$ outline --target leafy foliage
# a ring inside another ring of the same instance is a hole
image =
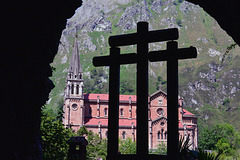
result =
[[[69,137],[70,137],[73,135],[70,129],[68,129],[64,128],[64,127],[61,120],[59,120],[49,114],[48,115],[44,115],[43,114],[40,128],[41,130],[42,143],[43,159],[50,160],[54,159],[59,160],[61,160],[66,159],[69,146],[67,142],[68,142]]]
[[[127,140],[119,140],[120,142],[119,150],[121,153],[122,154],[136,154],[136,142],[132,142],[134,141],[130,138],[125,139]]]
[[[224,124],[217,124],[210,128],[206,128],[201,132],[201,136],[199,138],[199,147],[202,148],[209,150],[217,150],[218,152],[222,152],[225,156],[235,155],[235,153],[239,148],[240,143],[239,138],[239,132],[236,132],[233,126],[226,123]]]
[[[87,148],[87,158],[90,159],[97,159],[101,157],[104,160],[106,159],[107,153],[107,140],[105,139],[102,140],[99,136],[99,135],[87,130],[88,129],[84,126],[77,131],[77,136],[86,136],[87,138],[88,143]]]
[[[84,126],[82,127],[77,131],[77,135],[80,136],[88,136],[89,133],[86,127]]]
[[[178,151],[179,155],[182,159],[186,159],[189,155],[190,150],[189,149],[192,144],[193,143],[189,143],[190,141],[189,135],[185,140],[185,138],[181,136],[180,140],[179,141]]]
[[[120,94],[131,94],[132,93],[134,89],[133,90],[133,85],[129,83],[129,81],[124,80],[120,82]]]
[[[84,80],[84,92],[87,93],[102,93],[107,91],[108,90],[108,86],[105,82],[105,79],[109,78],[108,77],[108,76],[105,72],[103,68],[92,68],[90,71],[90,77],[88,78],[84,78],[85,82]]]
[[[87,138],[88,142],[87,149],[87,157],[90,159],[96,159],[101,157],[104,160],[106,159],[107,153],[107,140],[105,139],[101,140],[98,134],[94,134],[93,132],[88,132],[88,136]]]
[[[192,154],[194,153],[190,154],[193,155],[191,156],[198,160],[220,160],[222,158],[221,154],[222,156],[222,152],[220,152],[216,155],[213,153],[208,152],[201,149],[200,149],[195,153],[197,154]]]
[[[222,151],[218,152],[217,156],[213,151],[212,153],[205,151],[204,151],[201,149],[195,150],[197,151],[192,151],[189,149],[191,145],[189,136],[186,139],[182,137],[180,138],[179,143],[178,149],[179,157],[180,159],[185,160],[190,159],[194,159],[192,158],[199,160],[220,160],[222,155]]]
[[[223,63],[227,54],[233,49],[235,49],[235,48],[237,44],[235,43],[231,44],[231,45],[227,47],[227,49],[223,55],[221,62],[222,63]]]
[[[158,144],[157,149],[151,149],[150,152],[152,154],[166,155],[167,153],[167,146],[162,142]]]

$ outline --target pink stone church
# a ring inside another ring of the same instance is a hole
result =
[[[74,45],[67,77],[65,92],[64,115],[63,124],[67,127],[71,126],[73,130],[77,131],[80,127],[85,126],[88,130],[93,132],[99,134],[100,137],[104,139],[108,137],[108,94],[91,94],[83,93],[84,82],[83,77],[83,72],[80,61],[78,47],[76,38]],[[167,93],[161,90],[161,89],[149,96],[149,113],[149,149],[157,148],[158,143],[167,143]],[[132,138],[134,142],[136,139],[136,109],[137,111],[136,103],[136,99],[137,99],[135,95],[120,95],[119,110],[119,138],[124,139],[128,137]],[[189,136],[192,144],[191,149],[194,149],[198,147],[198,136],[197,117],[193,114],[183,108],[183,100],[180,96],[178,105],[179,115],[179,137],[181,136],[185,137]]]

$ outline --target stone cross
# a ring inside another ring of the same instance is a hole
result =
[[[161,51],[155,51],[149,52],[149,60],[150,62],[163,61],[167,61],[167,135],[168,133],[167,140],[167,159],[171,160],[172,159],[176,159],[177,154],[178,150],[178,143],[179,139],[178,130],[178,125],[179,121],[178,116],[178,59],[183,59],[196,58],[197,56],[197,51],[195,47],[185,48],[178,49],[178,43],[174,41],[169,41],[171,42],[167,42],[167,50]]]
[[[137,155],[128,157],[129,158],[143,158],[147,159],[154,156],[148,154],[148,62],[149,58],[148,49],[148,44],[154,42],[166,41],[170,40],[174,40],[178,39],[178,29],[169,29],[153,31],[148,31],[148,22],[139,22],[137,25],[137,33],[114,36],[109,37],[110,52],[110,56],[94,57],[93,62],[94,66],[110,66],[109,89],[109,106],[108,129],[108,152],[107,159],[115,159],[120,156],[118,154],[118,139],[119,117],[119,92],[120,70],[120,65],[125,64],[130,64],[137,63]],[[137,45],[137,53],[124,54],[120,54],[120,50],[119,46],[136,45]],[[159,57],[157,52],[153,52],[151,57]],[[118,159],[127,159],[127,156],[121,156],[123,157]],[[168,147],[179,144],[175,143],[168,146]],[[178,136],[176,137],[171,137],[176,140],[178,140]],[[170,51],[175,51],[175,47],[173,50],[170,46]],[[177,93],[177,88],[173,88]],[[174,131],[178,133],[178,128]],[[172,153],[176,155],[176,152]],[[178,123],[178,118],[176,122]]]

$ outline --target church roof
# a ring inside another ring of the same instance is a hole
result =
[[[195,115],[190,112],[184,109],[183,108],[183,113],[184,111],[183,115]]]
[[[85,125],[98,125],[99,121],[101,125],[103,125],[107,126],[108,124],[108,119],[106,118],[85,118]],[[131,126],[133,122],[134,127],[135,125],[136,127],[136,119],[119,119],[119,126]]]
[[[96,94],[90,93],[92,94],[86,94],[85,92],[84,97],[84,99],[87,100],[96,100],[98,99],[98,95],[100,100],[104,100],[108,101],[108,100],[109,95],[107,94]],[[122,101],[129,101],[130,96],[132,101],[136,101],[136,95],[119,95],[119,100]]]
[[[99,95],[99,99],[104,101],[108,101],[109,95],[107,94],[101,94],[89,93],[91,94],[84,93],[84,99],[87,100],[97,100]],[[135,95],[119,95],[119,100],[122,101],[126,101],[128,102],[130,97],[132,98],[130,99],[134,102],[138,101],[137,100],[137,96]],[[183,115],[186,116],[195,116],[195,115],[188,111],[184,109],[183,110]],[[165,92],[162,93],[166,94]]]
[[[79,53],[77,39],[77,35],[75,38],[74,46],[73,47],[72,54],[70,62],[69,72],[72,72],[76,74],[84,72],[82,71],[82,67],[80,62]]]
[[[159,90],[154,93],[150,95],[150,101],[151,101],[160,96],[160,95],[167,98],[167,93],[160,89],[161,90]]]

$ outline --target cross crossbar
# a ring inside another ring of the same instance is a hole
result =
[[[177,59],[187,59],[196,58],[197,56],[197,51],[195,47],[190,47],[188,48],[183,48],[177,49]],[[150,51],[149,54],[149,61],[151,62],[162,61],[166,61],[168,60],[169,55],[169,50],[165,50],[161,51]]]
[[[114,56],[114,60],[112,56],[104,56],[94,57],[93,60],[93,65],[97,67],[104,66],[110,66],[112,64],[116,63],[116,62],[121,65],[126,64],[130,64],[137,63],[137,54],[135,53],[131,53],[127,54],[123,54],[116,56]]]
[[[158,30],[154,31],[150,31],[146,32],[146,35],[144,35],[144,40],[148,43],[158,42],[172,40],[176,40],[179,38],[178,29],[176,28],[172,28],[170,29]],[[127,34],[112,36],[109,37],[109,45],[112,46],[120,46],[133,45],[138,43],[143,40],[138,36],[140,36],[139,33],[130,33],[132,34]]]

